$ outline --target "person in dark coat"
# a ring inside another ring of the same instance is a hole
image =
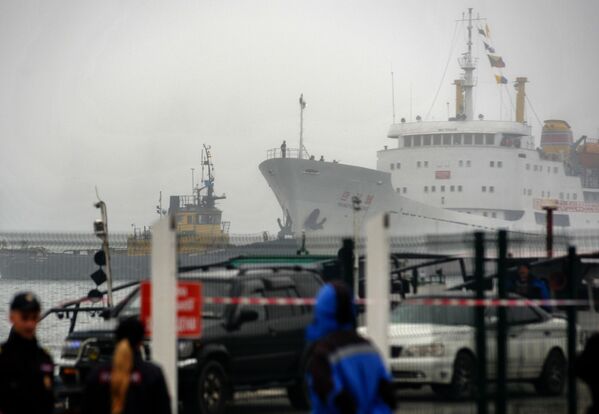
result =
[[[599,334],[595,334],[588,339],[584,350],[577,358],[575,365],[576,374],[582,381],[586,383],[590,390],[592,399],[592,404],[588,409],[587,414],[599,414]]]
[[[530,271],[530,266],[527,264],[521,264],[518,268],[516,277],[512,279],[508,285],[508,290],[519,295],[529,299],[537,299],[546,300],[551,298],[549,289],[546,283],[542,280],[533,275]],[[542,308],[549,312],[552,310],[550,306],[543,305]]]
[[[41,309],[40,301],[30,292],[16,294],[10,305],[10,320],[12,327],[7,341],[0,346],[0,414],[50,414],[54,411],[53,380],[54,365],[49,353],[40,347],[36,338],[36,331]]]
[[[343,282],[332,282],[324,286],[318,294],[314,312],[314,322],[306,329],[307,340],[313,343],[312,355],[308,368],[307,380],[310,392],[313,413],[318,414],[338,413],[359,414],[389,414],[395,408],[396,403],[390,374],[375,346],[356,332],[356,314],[354,301],[349,288]]]
[[[161,369],[154,364],[143,360],[140,353],[145,330],[143,325],[137,318],[128,318],[120,323],[116,331],[116,346],[112,361],[102,365],[90,373],[85,389],[82,410],[83,414],[171,414],[171,403],[165,379]]]

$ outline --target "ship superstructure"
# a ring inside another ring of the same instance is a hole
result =
[[[222,211],[216,206],[216,202],[227,197],[223,195],[216,195],[214,187],[215,181],[211,150],[209,146],[204,145],[201,157],[201,178],[200,183],[196,185],[192,175],[192,195],[170,195],[168,211],[162,210],[161,202],[157,207],[158,214],[162,215],[167,213],[175,217],[178,237],[178,253],[196,253],[217,247],[221,247],[227,244],[230,223],[222,220]],[[151,234],[149,229],[142,231],[136,231],[127,241],[128,255],[146,255],[150,253],[150,244]]]
[[[459,232],[475,228],[490,230],[502,228],[523,231],[540,230],[545,224],[544,204],[557,205],[553,224],[562,228],[580,228],[599,227],[599,143],[584,137],[574,143],[571,129],[567,122],[559,120],[545,120],[539,148],[535,143],[531,128],[525,120],[526,77],[518,77],[515,82],[516,94],[515,121],[488,120],[482,115],[474,116],[473,89],[476,85],[476,60],[472,55],[472,33],[475,20],[470,9],[466,20],[468,32],[466,50],[457,60],[464,74],[454,82],[456,90],[456,114],[445,121],[425,121],[418,117],[415,122],[403,120],[390,126],[387,137],[395,143],[377,152],[377,170],[292,156],[306,151],[271,150],[260,168],[283,210],[282,233],[353,234],[356,221],[363,223],[365,217],[376,212],[392,213],[392,232],[397,235]],[[500,57],[489,55],[490,64],[500,67],[504,64]],[[496,75],[497,83],[507,83],[504,75]]]

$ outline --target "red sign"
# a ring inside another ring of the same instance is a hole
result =
[[[179,281],[177,288],[177,327],[178,337],[183,338],[196,338],[201,335],[202,325],[202,285],[198,282],[185,282]],[[147,336],[151,336],[151,316],[152,312],[151,293],[151,282],[145,281],[140,284],[141,304],[141,309],[140,314],[141,320],[145,323]]]
[[[446,170],[438,170],[436,171],[435,172],[435,178],[438,179],[450,179],[450,171]]]

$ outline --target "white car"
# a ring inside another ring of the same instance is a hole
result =
[[[475,340],[474,308],[451,306],[421,306],[407,302],[396,307],[391,313],[389,330],[390,366],[394,379],[398,384],[411,385],[431,385],[434,392],[449,398],[461,399],[473,396],[476,384],[477,364]],[[561,394],[566,380],[567,368],[567,320],[555,317],[537,306],[507,308],[508,333],[507,346],[507,377],[509,381],[532,382],[539,393],[547,395]],[[487,367],[488,379],[493,380],[496,375],[496,308],[486,308],[487,347]],[[472,298],[471,294],[455,292],[450,295],[434,296],[445,298]]]

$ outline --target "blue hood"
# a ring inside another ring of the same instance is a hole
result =
[[[327,284],[320,289],[317,297],[314,312],[314,321],[306,328],[306,339],[309,341],[316,341],[326,336],[335,331],[343,330],[347,331],[355,329],[353,321],[341,323],[338,320],[339,313],[338,308],[339,301],[337,296],[339,292],[333,284]],[[355,318],[355,307],[353,297],[348,301],[352,308],[350,311]]]

